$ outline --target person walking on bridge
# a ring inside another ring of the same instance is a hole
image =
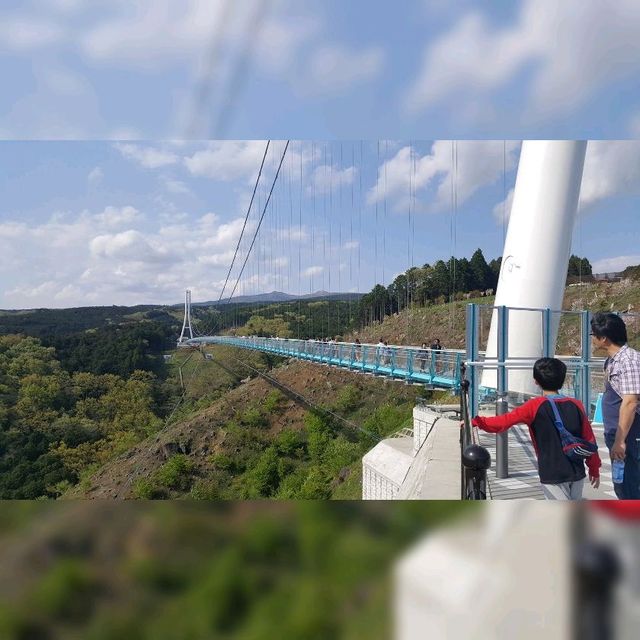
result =
[[[390,347],[389,346],[387,341],[385,340],[383,344],[384,366],[389,366],[391,362],[392,354],[392,348]]]
[[[426,366],[428,354],[427,347],[427,343],[423,342],[420,349],[417,353],[417,360],[420,365],[420,372],[424,372]]]
[[[361,354],[362,348],[361,341],[357,338],[355,339],[354,348],[354,354],[355,360],[356,362],[360,362],[361,358]]]
[[[591,321],[592,339],[595,350],[604,350],[608,356],[604,364],[605,378],[605,388],[602,400],[602,408],[605,440],[613,465],[617,460],[624,463],[622,482],[614,482],[614,489],[618,499],[640,499],[640,353],[628,346],[626,324],[616,313],[596,313]]]
[[[558,358],[541,358],[536,361],[533,368],[533,376],[543,395],[532,399],[508,413],[493,417],[476,416],[472,421],[472,425],[491,433],[500,433],[517,424],[523,423],[529,426],[530,434],[538,459],[538,471],[545,499],[570,500],[581,500],[585,476],[585,462],[588,469],[591,485],[598,489],[601,464],[594,435],[582,403],[572,398],[559,395],[566,376],[566,365]],[[574,442],[572,446],[585,447],[584,456],[576,458],[567,453],[560,426]]]
[[[441,358],[440,353],[442,350],[442,346],[439,338],[435,338],[430,345],[431,353],[432,351],[433,368],[434,372],[438,373],[440,366],[440,360]]]

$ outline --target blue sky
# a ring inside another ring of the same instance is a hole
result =
[[[0,308],[19,308],[179,302],[186,287],[192,288],[194,301],[218,299],[241,228],[266,144],[265,140],[200,142],[0,141]],[[318,290],[367,291],[377,282],[388,283],[411,264],[420,265],[453,255],[469,257],[480,246],[488,259],[501,255],[504,233],[502,210],[508,210],[520,148],[519,141],[396,140],[292,141],[256,244],[236,294],[277,289],[304,294]],[[617,270],[639,262],[640,141],[595,141],[588,144],[579,215],[571,250],[590,259],[597,271]],[[284,144],[272,141],[247,228],[253,232],[266,199]],[[252,233],[241,244],[240,257],[243,261]],[[458,154],[457,171],[452,175],[452,151]],[[235,284],[239,262],[230,281]],[[453,212],[452,189],[458,206]]]
[[[286,138],[328,139],[389,138],[630,138],[640,134],[640,4],[635,0],[563,0],[484,1],[404,0],[401,4],[369,0],[306,2],[280,0],[5,0],[0,9],[0,137],[7,139],[67,139]]]

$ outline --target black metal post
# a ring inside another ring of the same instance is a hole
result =
[[[491,458],[487,449],[477,444],[473,444],[471,430],[471,418],[469,411],[468,395],[470,383],[465,377],[465,364],[461,363],[461,379],[460,400],[462,423],[460,436],[461,456],[461,500],[486,500],[486,473],[491,464]]]
[[[569,534],[573,552],[571,557],[572,565],[572,640],[615,640],[615,588],[619,581],[622,573],[620,560],[612,545],[601,541],[593,540],[589,525],[589,519],[586,507],[582,504],[577,504],[574,509]]]
[[[464,449],[462,456],[463,467],[466,471],[466,482],[463,489],[464,493],[464,499],[473,500],[486,500],[486,482],[487,471],[491,464],[491,457],[487,449],[479,445],[471,444]]]

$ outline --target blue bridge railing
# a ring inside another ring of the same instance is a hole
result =
[[[286,357],[300,359],[403,380],[456,390],[460,389],[460,365],[464,358],[464,352],[460,350],[436,350],[390,345],[361,344],[341,342],[254,337],[210,336],[191,339],[183,343],[188,346],[197,346],[203,344],[222,344],[260,351]]]

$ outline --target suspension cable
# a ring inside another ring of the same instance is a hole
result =
[[[255,242],[257,236],[262,224],[269,203],[281,169],[290,141],[288,139],[287,141],[281,157],[277,171],[275,176],[264,208],[259,221],[258,226],[252,240],[242,267],[230,296],[231,299],[236,290],[238,284],[243,273]]]
[[[225,290],[231,274],[247,223],[255,196],[260,180],[265,161],[270,144],[270,140],[268,140],[265,149],[256,181],[244,221],[240,236],[237,243],[234,254],[224,285],[220,294],[218,302],[220,302]]]
[[[289,393],[311,407],[316,411],[327,414],[342,422],[351,428],[356,430],[379,442],[383,439],[380,436],[335,413],[328,409],[320,406],[310,401],[302,395],[276,379],[233,356],[229,356],[235,360],[265,379],[273,385],[284,389]]]

